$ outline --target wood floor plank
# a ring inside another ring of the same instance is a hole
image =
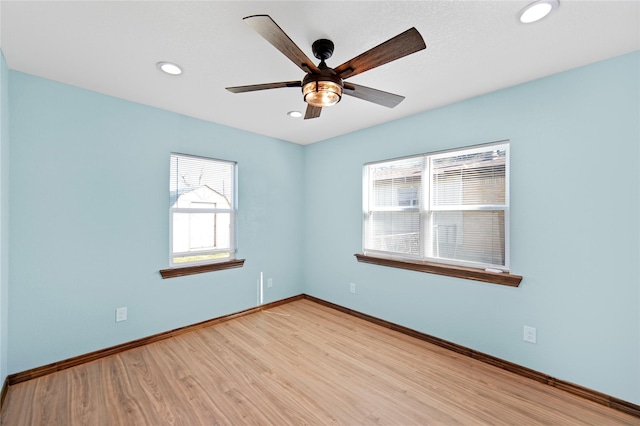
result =
[[[4,425],[189,425],[374,425],[640,425],[640,419],[532,380],[307,300],[303,299],[180,335],[11,386],[0,421]]]

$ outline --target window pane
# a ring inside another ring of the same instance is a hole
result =
[[[502,150],[492,150],[487,151],[436,158],[432,160],[432,200],[433,206],[474,205],[505,205],[505,178],[506,152]]]
[[[373,250],[407,254],[413,256],[419,256],[419,241],[420,215],[418,211],[398,211],[390,212],[372,212],[367,223],[367,233],[369,237],[366,242],[366,249]]]
[[[423,158],[414,158],[406,160],[400,160],[372,165],[369,169],[369,174],[372,185],[370,204],[372,208],[405,207],[415,207],[419,206],[419,198],[421,194],[421,189],[423,162]]]
[[[179,213],[173,212],[173,252],[177,253],[194,252],[207,250],[226,249],[230,249],[231,245],[230,237],[231,235],[231,213]]]
[[[505,265],[505,216],[504,211],[488,211],[437,211],[432,213],[432,231],[433,235],[431,251],[435,258],[494,265]]]

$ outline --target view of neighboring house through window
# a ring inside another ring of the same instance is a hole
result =
[[[429,261],[463,266],[509,270],[508,240],[509,198],[509,142],[501,142],[462,149],[416,156],[367,164],[364,167],[364,254],[406,260]]]
[[[235,258],[235,219],[236,215],[235,198],[236,164],[232,162],[180,154],[171,154],[170,161],[170,245],[171,249],[170,258],[172,266],[181,266],[229,260]]]

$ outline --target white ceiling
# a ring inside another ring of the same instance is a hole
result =
[[[531,0],[489,1],[164,1],[0,1],[0,46],[11,69],[178,113],[301,144],[312,143],[640,49],[640,1],[562,1],[556,13],[535,24],[525,25],[516,22],[516,14]],[[224,87],[302,79],[304,73],[242,21],[244,15],[269,14],[291,38],[315,62],[310,45],[318,38],[330,38],[335,44],[335,53],[327,64],[334,67],[409,28],[416,27],[427,43],[427,49],[351,78],[351,82],[406,96],[401,104],[392,110],[348,96],[335,106],[323,109],[320,119],[306,120],[289,118],[286,111],[306,109],[299,89],[289,88],[237,94],[228,93]],[[162,60],[181,64],[185,73],[179,77],[166,76],[154,66]]]

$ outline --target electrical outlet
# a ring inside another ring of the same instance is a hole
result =
[[[523,326],[523,340],[527,342],[534,343],[536,343],[536,328],[527,326]]]
[[[116,322],[125,321],[127,320],[127,307],[116,308]]]
[[[351,284],[350,282],[350,293],[356,293],[356,284],[352,282]]]
[[[267,282],[267,286],[268,288],[272,288],[273,286],[273,280],[272,278],[268,278]]]

